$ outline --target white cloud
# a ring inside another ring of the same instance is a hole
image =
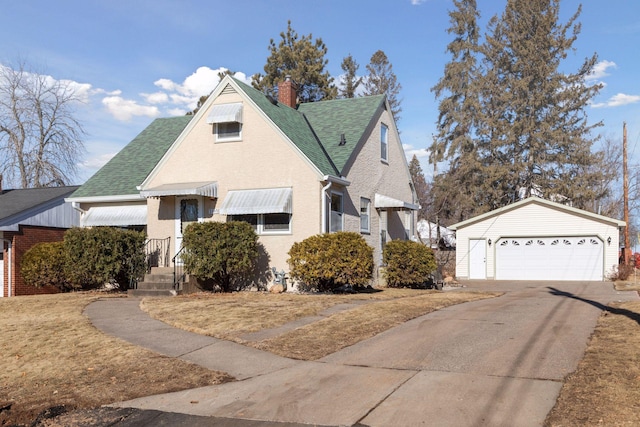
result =
[[[414,5],[419,5],[427,1],[425,0],[411,0],[411,4]]]
[[[403,149],[405,153],[406,158],[410,161],[414,155],[418,158],[424,158],[428,157],[430,153],[427,149],[423,148],[414,148],[412,145],[408,144],[403,144]]]
[[[636,103],[640,102],[640,95],[630,95],[619,93],[612,97],[608,100],[602,103],[595,103],[591,105],[594,108],[598,108],[617,107]]]
[[[610,68],[617,68],[617,65],[611,61],[604,60],[595,64],[593,69],[591,73],[586,76],[585,80],[588,81],[599,80],[610,75],[606,72]]]
[[[138,104],[136,101],[125,99],[119,96],[110,96],[103,98],[102,103],[107,109],[112,116],[118,120],[124,121],[128,121],[135,116],[144,116],[152,118],[160,116],[160,112],[158,108],[154,106],[146,106]]]
[[[106,164],[110,159],[114,157],[116,153],[105,154],[99,155],[89,159],[87,159],[79,163],[79,167],[86,169],[96,170],[100,168]]]
[[[226,72],[227,68],[223,67],[212,69],[205,66],[201,66],[181,83],[174,82],[165,78],[159,79],[154,82],[155,85],[166,92],[167,100],[174,104],[175,108],[191,110],[195,108],[200,97],[210,94],[220,81],[218,74]],[[245,73],[237,72],[233,77],[248,84],[250,80]]]
[[[142,93],[141,95],[148,103],[153,104],[163,104],[167,102],[168,102],[169,98],[167,94],[163,92],[156,92],[150,94]]]

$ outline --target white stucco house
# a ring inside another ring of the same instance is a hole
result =
[[[456,276],[461,279],[530,280],[570,280],[603,281],[618,263],[620,228],[625,226],[625,222],[536,197],[530,197],[499,209],[474,217],[450,226],[457,232],[456,263]]]
[[[86,226],[112,226],[145,229],[149,238],[167,242],[171,257],[180,251],[184,228],[191,222],[239,220],[251,223],[268,255],[270,267],[288,271],[288,252],[293,244],[315,234],[343,231],[359,232],[374,249],[375,263],[379,266],[385,241],[415,238],[415,211],[419,208],[398,131],[386,97],[381,95],[298,104],[293,83],[288,79],[280,84],[277,100],[230,76],[225,76],[195,115],[156,120],[78,190],[68,198],[81,213],[81,225]],[[380,278],[377,268],[373,280]]]

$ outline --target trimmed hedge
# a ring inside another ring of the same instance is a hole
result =
[[[108,227],[96,227],[92,228],[74,228],[67,231],[64,237],[64,243],[66,255],[66,277],[74,288],[89,289],[99,288],[106,284],[115,284],[121,289],[128,289],[131,284],[144,274],[144,251],[145,233]]]
[[[433,253],[431,249],[420,243],[412,241],[393,240],[386,244],[383,251],[383,261],[386,266],[384,276],[388,287],[413,287],[420,286],[426,282],[428,278],[437,268],[437,264]]]
[[[344,285],[365,286],[369,284],[373,274],[373,250],[360,234],[352,232],[339,232],[327,234],[315,235],[293,245],[288,253],[290,257],[288,260],[291,278],[300,282],[302,288],[308,290],[315,289],[322,292],[334,290]]]
[[[25,252],[21,260],[21,273],[26,283],[32,286],[39,287],[52,286],[62,291],[69,291],[75,289],[74,286],[69,283],[65,274],[65,257],[64,242],[38,243]]]
[[[184,231],[183,238],[184,253],[182,257],[186,271],[201,280],[211,281],[225,292],[236,290],[247,286],[251,282],[246,280],[256,270],[259,257],[258,242],[258,236],[249,223],[237,221],[224,222],[207,222],[190,224]]]

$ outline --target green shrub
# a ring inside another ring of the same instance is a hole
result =
[[[37,287],[53,286],[61,291],[67,291],[75,289],[68,281],[65,274],[65,261],[64,244],[61,240],[60,242],[40,243],[35,245],[25,252],[21,260],[20,270],[25,282],[29,285]]]
[[[247,280],[256,270],[259,256],[258,245],[258,237],[250,224],[245,222],[233,221],[229,222],[207,222],[190,224],[184,231],[183,239],[184,253],[182,257],[186,271],[201,280],[212,282],[226,292],[240,289],[248,284]]]
[[[314,235],[300,242],[294,243],[289,252],[290,275],[292,279],[299,281],[303,289],[315,289],[322,292],[331,291],[344,285],[365,286],[370,282],[373,270],[373,250],[360,234],[351,232],[338,232],[328,234]]]
[[[121,289],[126,289],[144,273],[144,249],[145,233],[108,227],[95,227],[93,228],[72,228],[65,233],[64,240],[66,259],[66,274],[73,286],[85,289],[93,289],[98,288],[108,283],[116,285]]]
[[[413,287],[421,285],[427,280],[428,276],[436,270],[437,266],[432,250],[426,246],[420,243],[412,241],[393,240],[386,244],[383,251],[383,261],[386,265],[384,276],[388,287]]]

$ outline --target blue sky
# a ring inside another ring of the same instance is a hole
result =
[[[429,89],[438,81],[449,58],[445,51],[450,38],[446,31],[450,24],[447,11],[453,7],[450,0],[266,0],[203,1],[197,0],[64,0],[57,2],[38,0],[0,0],[3,22],[0,26],[0,64],[10,64],[22,59],[54,78],[74,81],[87,101],[76,111],[88,134],[85,140],[86,154],[80,165],[78,183],[82,183],[157,117],[180,115],[193,108],[198,97],[211,91],[217,82],[217,70],[226,68],[242,73],[247,78],[264,69],[271,37],[278,42],[290,19],[297,34],[322,38],[328,49],[328,71],[338,80],[342,59],[350,53],[359,64],[363,75],[372,54],[380,48],[386,53],[401,86],[402,114],[398,125],[407,155],[419,154],[426,175],[432,170],[425,160],[437,117],[437,102]],[[587,111],[590,122],[605,121],[600,134],[621,142],[623,121],[627,122],[631,159],[640,158],[640,148],[636,148],[640,135],[640,56],[640,3],[636,0],[584,0],[581,17],[582,31],[563,65],[567,71],[576,71],[585,58],[597,52],[599,63],[593,80],[606,85]],[[491,16],[502,12],[507,0],[478,0],[482,28]],[[562,23],[577,10],[580,1],[561,0]]]

